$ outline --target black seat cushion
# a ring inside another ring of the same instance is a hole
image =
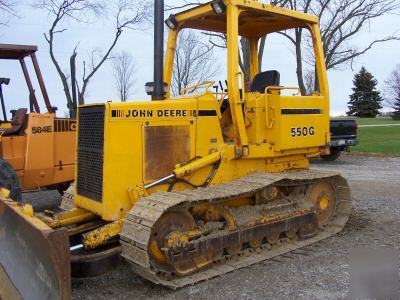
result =
[[[252,92],[256,92],[263,93],[265,92],[265,88],[269,86],[279,86],[280,84],[280,74],[278,71],[274,70],[270,70],[270,71],[261,72],[257,74],[254,78],[251,83],[250,90]]]
[[[5,136],[15,135],[19,134],[21,130],[23,127],[26,117],[27,113],[27,109],[25,108],[21,108],[17,110],[11,122],[12,127],[5,130],[2,135]]]

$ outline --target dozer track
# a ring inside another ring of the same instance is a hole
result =
[[[346,180],[337,173],[308,170],[275,174],[255,173],[224,184],[178,192],[157,192],[149,196],[141,198],[127,214],[120,237],[122,248],[122,256],[131,263],[135,272],[153,282],[174,289],[212,278],[259,262],[316,242],[335,234],[343,228],[349,217],[351,206],[350,190]],[[203,234],[191,239],[186,243],[173,248],[160,247],[161,257],[173,266],[172,270],[164,265],[161,258],[155,261],[153,244],[157,233],[163,232],[162,228],[168,227],[163,216],[170,214],[169,219],[178,218],[199,205],[203,204],[221,207],[227,201],[252,196],[274,186],[289,191],[274,200],[250,206],[238,206],[229,208],[229,214],[235,220],[236,226],[229,229],[220,222],[202,222],[195,219],[195,227],[203,227]],[[332,186],[334,195],[334,206],[327,222],[319,224],[315,206],[311,204],[309,189],[316,184],[326,182]]]

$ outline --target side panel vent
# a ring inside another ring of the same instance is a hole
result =
[[[99,106],[91,106],[79,108],[78,125],[78,141],[77,164],[77,193],[88,198],[101,202],[102,198],[103,176],[104,135],[104,123],[105,105]]]

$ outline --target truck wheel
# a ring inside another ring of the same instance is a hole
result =
[[[321,158],[326,161],[333,161],[337,160],[340,156],[342,151],[337,149],[336,150],[334,149],[330,149],[331,153],[328,155],[321,155]]]
[[[10,192],[10,198],[15,201],[20,202],[22,201],[22,197],[20,185],[19,180],[15,172],[8,162],[0,158],[0,187],[7,188]]]

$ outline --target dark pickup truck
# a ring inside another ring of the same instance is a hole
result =
[[[331,141],[329,145],[330,149],[330,154],[322,155],[321,154],[321,158],[328,161],[333,161],[337,159],[340,155],[342,151],[349,151],[349,147],[358,144],[357,135],[357,124],[355,119],[334,118],[330,120],[330,125]]]

